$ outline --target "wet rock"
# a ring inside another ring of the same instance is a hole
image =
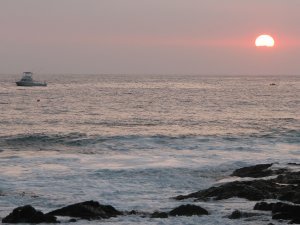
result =
[[[274,203],[259,202],[255,204],[254,209],[254,210],[267,211],[272,211],[272,209],[274,205]]]
[[[231,219],[238,219],[242,217],[242,213],[238,210],[236,210],[233,212],[232,213],[228,218]]]
[[[152,215],[151,213],[151,218],[168,218],[168,213],[164,212],[159,212],[158,211],[154,212]]]
[[[300,166],[300,163],[288,163],[288,165],[296,166]]]
[[[280,175],[275,179],[276,181],[276,182],[284,184],[295,184],[300,185],[300,171],[296,172],[288,172],[284,174]]]
[[[292,205],[280,202],[276,203],[275,203],[272,209],[272,219],[281,220],[279,219],[288,220],[292,220],[292,222],[297,223],[299,220],[300,222],[300,205]]]
[[[128,215],[138,215],[139,213],[139,212],[135,210],[132,210],[126,213]]]
[[[292,202],[296,204],[300,204],[300,185],[289,185],[287,186],[283,186],[283,187],[278,195],[278,198],[279,200],[288,201]]]
[[[273,174],[273,171],[269,169],[273,164],[259,164],[253,166],[245,167],[235,170],[232,174],[232,176],[245,177],[249,177],[256,178],[270,176]]]
[[[47,214],[50,214],[48,215],[65,216],[74,217],[91,220],[92,219],[106,219],[111,217],[115,217],[122,214],[121,212],[117,210],[113,207],[109,205],[102,205],[95,201],[85,201],[87,202],[83,202],[67,206],[60,209],[55,210]]]
[[[58,222],[55,216],[45,214],[40,211],[38,211],[30,205],[26,205],[26,206],[19,207],[14,209],[13,212],[4,218],[2,220],[3,223],[36,223],[34,224],[41,223],[58,223]]]
[[[207,215],[209,214],[208,211],[203,208],[199,206],[187,204],[188,205],[182,205],[173,209],[169,213],[170,216],[185,216],[202,215]]]
[[[274,194],[280,186],[270,181],[262,180],[256,180],[254,181],[238,181],[227,183],[217,187],[213,187],[183,196],[178,196],[174,198],[180,200],[190,198],[195,198],[198,200],[208,200],[212,197],[214,200],[218,200],[227,199],[233,197],[237,197],[244,198],[250,200],[259,200],[272,198],[276,197]]]
[[[294,219],[290,221],[289,224],[300,224],[300,219]]]
[[[181,195],[174,198],[177,200],[181,200],[189,198],[196,198],[196,200],[200,200],[205,201],[211,199],[215,200],[219,200],[226,199],[234,197],[244,198],[248,200],[257,201],[267,199],[276,199],[290,201],[294,203],[300,203],[300,186],[296,185],[281,185],[276,182],[276,180],[253,180],[251,181],[236,181],[227,183],[217,187],[213,187],[186,195]]]
[[[168,213],[166,212],[161,212],[157,211],[151,214],[151,218],[167,218],[170,216],[190,216],[199,215],[197,216],[203,215],[207,215],[209,214],[208,211],[203,208],[199,206],[187,204],[188,205],[182,205],[178,207],[175,208]]]
[[[126,211],[122,214],[125,215],[136,215],[142,217],[151,217],[152,214],[148,212],[139,211],[133,210],[129,211]]]
[[[230,219],[234,219],[247,218],[259,215],[260,214],[254,213],[242,212],[238,210],[234,210],[236,211],[233,211],[231,215],[227,217]]]

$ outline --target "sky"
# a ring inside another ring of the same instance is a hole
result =
[[[185,74],[250,75],[300,75],[300,0],[120,0],[0,0],[0,74],[17,74],[28,70],[36,73],[49,74],[179,74]],[[257,48],[254,44],[256,37],[264,33],[272,35],[275,40],[275,48]]]

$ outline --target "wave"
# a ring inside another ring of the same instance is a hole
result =
[[[74,140],[82,139],[86,137],[86,135],[81,133],[71,133],[63,135],[61,134],[50,134],[37,133],[33,134],[20,134],[12,136],[5,136],[0,138],[0,141],[1,145],[16,146],[23,146],[21,147],[28,146],[36,146],[41,145],[41,146],[46,144],[49,145],[64,145],[68,143],[69,141]]]
[[[145,136],[132,135],[118,136],[88,136],[87,134],[81,133],[57,134],[50,134],[36,133],[34,134],[20,134],[12,136],[6,136],[0,137],[0,145],[17,146],[22,146],[55,145],[78,146],[84,146],[91,145],[104,142],[115,141],[124,141],[124,142],[128,141],[146,139],[150,139],[158,141],[163,139],[166,140],[183,139],[188,136],[180,136],[176,137],[159,135],[155,136],[149,136],[151,137]]]
[[[300,130],[290,129],[292,130],[285,130],[281,129],[270,132],[260,132],[249,134],[236,135],[232,134],[222,135],[209,135],[205,136],[193,135],[180,135],[176,136],[158,135],[149,136],[137,135],[102,136],[98,135],[88,135],[84,133],[52,134],[41,133],[25,134],[21,134],[9,136],[4,136],[0,137],[0,149],[51,149],[60,150],[80,148],[100,149],[121,150],[127,150],[136,149],[140,150],[145,149],[166,148],[178,150],[216,149],[241,151],[245,149],[249,149],[253,143],[265,145],[277,143],[298,144],[300,143]]]
[[[258,133],[249,135],[252,138],[260,138],[267,139],[271,140],[271,139],[275,140],[279,142],[288,143],[300,143],[300,130],[292,129],[274,129],[267,132]]]

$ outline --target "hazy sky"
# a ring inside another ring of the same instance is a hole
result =
[[[300,74],[300,0],[0,0],[0,74],[11,73],[20,73],[26,70],[30,70],[37,73],[91,73],[95,74],[112,73],[198,74]],[[276,47],[270,49],[254,47],[255,37],[264,33],[271,34],[275,39]]]

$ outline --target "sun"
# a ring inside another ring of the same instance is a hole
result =
[[[255,46],[258,47],[274,47],[275,43],[274,39],[269,35],[265,34],[258,36],[255,41]]]

